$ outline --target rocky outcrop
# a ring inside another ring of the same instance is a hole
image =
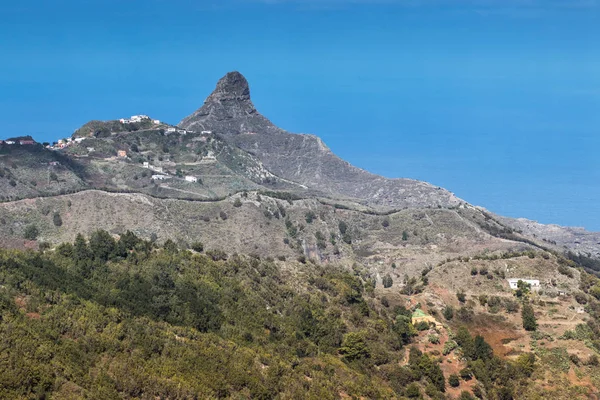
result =
[[[180,122],[179,127],[190,130],[209,130],[221,135],[224,139],[238,147],[258,157],[271,172],[280,177],[328,194],[335,197],[346,197],[358,200],[370,205],[394,208],[452,206],[459,204],[460,200],[450,192],[427,183],[409,179],[390,179],[375,175],[353,166],[335,155],[317,136],[289,133],[275,126],[257,111],[252,102],[248,82],[239,72],[230,72],[218,82],[215,90],[206,100],[201,108]]]

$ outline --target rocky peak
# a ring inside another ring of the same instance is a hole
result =
[[[226,135],[231,135],[253,133],[266,133],[277,130],[270,121],[257,112],[250,98],[250,90],[248,82],[241,73],[235,71],[228,73],[218,81],[215,89],[206,99],[202,107],[180,122],[179,126],[185,129],[196,130],[209,130]]]
[[[212,101],[219,101],[217,102],[234,100],[243,101],[250,101],[250,91],[248,82],[242,74],[236,71],[228,73],[218,81],[216,88],[211,95],[207,98],[207,102]]]

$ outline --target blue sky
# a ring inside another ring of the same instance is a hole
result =
[[[219,1],[147,0],[68,0],[12,2],[0,0],[0,119],[8,135],[31,134],[39,141],[63,138],[90,119],[112,119],[142,113],[174,124],[200,106],[219,78],[228,71],[239,70],[249,79],[256,108],[278,125],[293,132],[318,134],[341,157],[360,167],[390,177],[407,177],[425,180],[455,192],[460,198],[502,214],[600,231],[600,1],[590,0],[224,0]]]

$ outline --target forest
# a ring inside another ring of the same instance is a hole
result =
[[[160,247],[129,232],[115,239],[106,231],[97,231],[88,238],[79,235],[74,243],[64,243],[53,250],[37,251],[0,250],[0,399],[77,399],[165,398],[176,399],[251,399],[423,398],[443,399],[449,385],[474,378],[479,382],[472,391],[464,391],[459,398],[511,399],[526,384],[535,367],[535,356],[524,354],[514,361],[499,359],[481,336],[473,337],[461,327],[455,334],[456,350],[469,366],[458,376],[445,377],[440,368],[438,356],[410,347],[414,336],[430,326],[412,326],[409,309],[377,300],[372,277],[362,267],[322,266],[309,262],[290,269],[290,262],[247,256],[206,253],[180,249],[170,240]]]

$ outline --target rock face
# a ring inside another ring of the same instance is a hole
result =
[[[335,197],[350,198],[375,206],[383,206],[392,208],[452,206],[460,203],[460,199],[447,191],[424,182],[408,179],[390,179],[375,175],[353,166],[336,156],[317,136],[289,133],[277,127],[257,111],[251,100],[248,82],[239,72],[230,72],[218,82],[216,89],[206,100],[201,108],[181,121],[179,127],[190,130],[209,130],[220,135],[230,143],[258,157],[270,172],[280,177],[328,194]]]
[[[270,121],[258,113],[251,100],[249,86],[245,77],[238,72],[230,72],[219,80],[214,91],[205,101],[203,106],[191,115],[183,119],[178,125],[186,129],[195,131],[212,130],[217,133],[229,135],[247,133],[273,131],[278,130]]]

